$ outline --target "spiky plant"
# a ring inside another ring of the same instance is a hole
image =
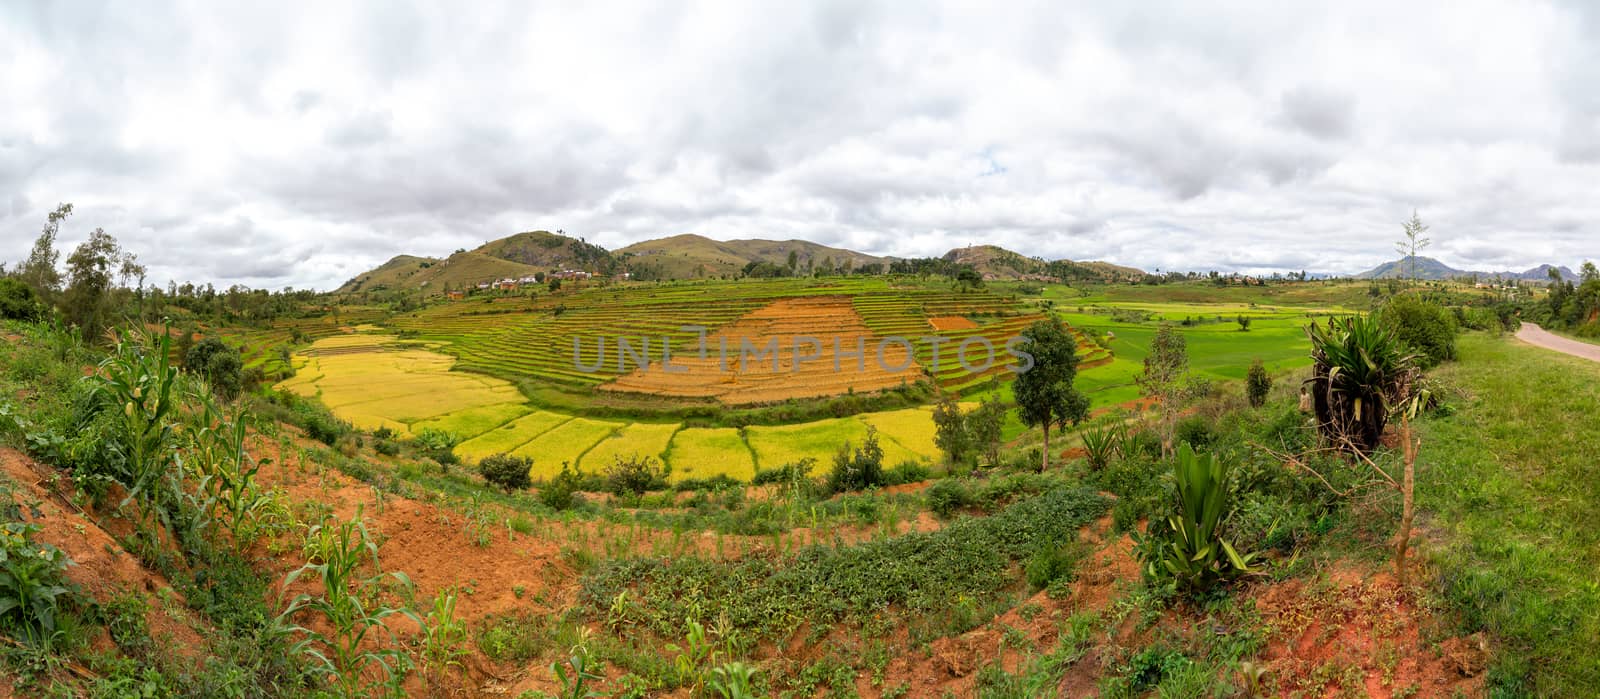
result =
[[[1414,355],[1407,353],[1393,330],[1370,315],[1328,319],[1326,326],[1313,323],[1305,329],[1312,346],[1311,356],[1314,361],[1312,377],[1307,381],[1319,430],[1330,443],[1339,448],[1366,454],[1378,446],[1393,406],[1402,402],[1417,374]]]

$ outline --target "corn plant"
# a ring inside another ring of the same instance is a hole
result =
[[[735,661],[720,665],[712,670],[708,686],[721,699],[754,699],[758,696],[754,688],[755,668],[742,662]]]
[[[687,632],[683,647],[672,644],[667,644],[667,650],[677,654],[674,660],[674,669],[679,681],[697,691],[701,688],[704,682],[704,668],[715,659],[717,652],[715,646],[709,640],[704,626],[693,619],[686,620]]]
[[[177,489],[172,466],[175,462],[175,444],[172,414],[177,405],[178,370],[169,364],[170,340],[163,334],[154,347],[147,347],[130,334],[119,335],[115,348],[88,380],[93,383],[93,396],[120,414],[109,449],[120,456],[121,468],[111,475],[126,487],[128,494],[119,506],[135,501],[148,506],[141,509],[141,516],[159,515]]]
[[[591,682],[602,680],[603,676],[591,670],[590,660],[587,653],[576,649],[565,662],[552,664],[550,669],[562,687],[560,699],[594,699],[604,696],[588,688]]]
[[[221,522],[228,530],[238,551],[248,549],[257,538],[262,526],[277,510],[271,494],[262,490],[256,482],[262,463],[253,458],[245,448],[249,415],[242,407],[229,416],[217,403],[211,392],[202,388],[192,392],[193,402],[199,406],[189,441],[188,464],[199,476],[196,492],[200,501],[198,511],[208,513],[219,510],[224,515]]]
[[[384,623],[388,617],[402,615],[425,627],[424,621],[407,606],[387,606],[378,601],[387,582],[397,583],[402,593],[410,593],[411,580],[401,572],[383,572],[377,554],[377,545],[372,541],[358,512],[353,520],[332,526],[320,524],[308,530],[307,549],[311,556],[306,564],[287,575],[282,586],[287,589],[309,573],[321,582],[321,595],[296,594],[274,623],[281,633],[302,636],[291,648],[292,653],[305,656],[311,663],[311,672],[322,677],[341,696],[364,696],[368,671],[380,673],[389,689],[396,693],[410,667],[409,659],[395,648],[395,636]],[[330,631],[318,632],[293,620],[299,615],[321,615]],[[364,648],[369,637],[383,635],[376,648]],[[360,577],[362,567],[369,566],[373,575]]]
[[[1105,468],[1116,453],[1122,443],[1124,429],[1120,424],[1099,428],[1085,429],[1082,434],[1082,440],[1089,466],[1093,469],[1098,470]]]
[[[435,689],[440,687],[445,676],[450,670],[461,666],[461,658],[468,654],[465,645],[468,635],[466,624],[455,616],[457,593],[454,589],[442,591],[435,597],[433,608],[428,614],[423,625],[421,647],[419,652],[424,680]]]
[[[32,645],[48,648],[56,634],[56,613],[61,605],[73,592],[64,579],[65,568],[74,563],[63,552],[51,545],[32,541],[32,536],[40,530],[37,525],[9,521],[0,530],[0,628]]]
[[[1227,463],[1216,459],[1211,455],[1197,455],[1186,442],[1179,447],[1174,466],[1177,494],[1178,513],[1166,520],[1171,532],[1164,538],[1152,532],[1141,537],[1135,533],[1135,540],[1146,563],[1146,574],[1153,579],[1171,579],[1184,592],[1204,592],[1216,583],[1260,570],[1252,566],[1256,553],[1241,554],[1221,535],[1223,519],[1231,511]]]

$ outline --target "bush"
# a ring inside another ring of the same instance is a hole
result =
[[[72,563],[64,552],[49,544],[33,541],[32,536],[40,530],[37,525],[12,522],[5,524],[0,532],[0,628],[9,636],[39,646],[47,646],[55,634],[57,613],[62,604],[74,598],[64,576],[65,568]]]
[[[816,462],[814,458],[806,457],[797,462],[783,465],[772,469],[758,469],[752,479],[751,484],[756,485],[778,484],[791,483],[797,480],[808,479],[810,473],[815,466]]]
[[[1259,408],[1265,404],[1272,385],[1272,379],[1268,374],[1260,358],[1254,360],[1248,369],[1246,383],[1247,394],[1249,402],[1252,407]]]
[[[582,479],[581,475],[572,471],[568,465],[564,463],[560,472],[548,482],[541,486],[538,493],[539,501],[546,506],[557,511],[562,511],[570,509],[581,504],[581,497],[576,494],[582,487]]]
[[[948,519],[961,509],[971,506],[974,501],[973,493],[964,480],[953,478],[944,478],[934,483],[928,490],[927,495],[928,507],[935,515],[942,519]]]
[[[1216,432],[1211,422],[1202,416],[1191,416],[1180,421],[1175,428],[1175,440],[1179,443],[1187,443],[1196,449],[1204,449],[1210,447],[1216,439]]]
[[[663,490],[667,488],[667,478],[670,472],[670,467],[658,464],[653,457],[634,455],[626,458],[620,456],[616,457],[613,464],[606,469],[605,476],[608,491],[618,496],[639,495],[651,490]]]
[[[879,444],[875,428],[869,426],[867,436],[860,447],[852,449],[851,443],[846,442],[835,455],[834,468],[828,478],[828,492],[835,493],[867,489],[871,487],[883,487],[887,482],[882,466],[883,452]]]
[[[1082,548],[1069,543],[1065,545],[1044,545],[1026,563],[1024,571],[1029,584],[1035,589],[1043,589],[1049,587],[1058,580],[1070,581],[1075,568],[1082,557]]]
[[[1174,479],[1176,486],[1176,515],[1167,519],[1168,527],[1151,526],[1145,535],[1134,534],[1138,556],[1145,564],[1146,578],[1163,583],[1171,582],[1180,592],[1201,593],[1210,589],[1214,584],[1257,571],[1251,564],[1257,553],[1240,554],[1225,537],[1226,519],[1231,512],[1230,465],[1227,461],[1195,453],[1186,442],[1179,448],[1174,464]]]
[[[1122,425],[1118,424],[1099,428],[1088,428],[1083,431],[1081,437],[1089,467],[1094,470],[1102,469],[1108,465],[1123,438],[1124,429]]]
[[[8,277],[0,278],[0,319],[34,322],[44,318],[46,307],[33,289],[19,279]]]
[[[1414,294],[1403,294],[1391,298],[1379,311],[1379,319],[1386,326],[1394,330],[1398,338],[1418,356],[1418,368],[1427,369],[1456,357],[1455,339],[1458,329],[1455,315],[1438,304],[1426,300]]]
[[[533,459],[502,453],[485,457],[479,464],[479,471],[488,482],[508,492],[525,489],[531,486],[530,472],[533,464]]]
[[[930,469],[918,461],[910,460],[904,460],[889,470],[885,475],[885,485],[899,485],[927,480],[931,475]]]

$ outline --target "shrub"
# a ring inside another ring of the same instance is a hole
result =
[[[44,304],[32,288],[20,280],[12,277],[0,277],[0,319],[30,321],[38,321],[44,317],[46,309]]]
[[[1444,307],[1426,300],[1415,294],[1402,294],[1392,298],[1378,311],[1379,319],[1386,326],[1394,330],[1401,342],[1417,354],[1418,368],[1427,369],[1456,357],[1455,339],[1458,329],[1455,316]]]
[[[626,458],[618,456],[606,470],[605,475],[608,491],[618,496],[639,495],[651,490],[662,490],[667,488],[667,478],[670,472],[670,467],[659,465],[653,457],[634,455]]]
[[[809,478],[809,474],[814,467],[816,462],[814,458],[806,457],[797,462],[783,465],[772,469],[758,469],[751,481],[752,485],[760,485],[789,483],[799,479]]]
[[[1035,589],[1043,589],[1049,587],[1058,580],[1070,580],[1075,568],[1083,556],[1082,548],[1071,543],[1063,545],[1044,545],[1026,563],[1024,571],[1029,584]]]
[[[964,480],[953,478],[945,478],[937,481],[928,490],[927,495],[928,507],[935,515],[942,519],[948,519],[961,509],[971,506],[974,501],[973,493]]]
[[[458,443],[458,438],[453,434],[446,431],[434,428],[426,428],[416,435],[414,442],[421,447],[425,455],[439,463],[446,465],[458,463],[459,459],[453,451],[453,447]]]
[[[887,471],[885,475],[885,484],[890,485],[898,485],[919,482],[928,479],[931,475],[931,471],[922,462],[911,460],[904,460]]]
[[[391,456],[396,456],[399,452],[399,445],[395,442],[389,439],[375,438],[373,442],[373,447],[376,452],[382,455]]]
[[[508,492],[525,489],[531,486],[530,471],[533,464],[533,459],[501,453],[485,457],[479,463],[479,471],[488,482]]]
[[[1216,439],[1216,432],[1211,422],[1203,416],[1191,416],[1178,422],[1175,429],[1175,440],[1180,443],[1187,443],[1196,449],[1205,449],[1210,447]]]
[[[73,598],[64,576],[65,568],[72,563],[65,553],[51,545],[33,541],[32,536],[40,530],[37,525],[11,521],[0,528],[0,627],[7,635],[38,646],[48,646],[55,634],[57,612],[64,603]]]
[[[879,444],[875,428],[869,426],[867,435],[861,446],[853,449],[850,443],[846,442],[835,455],[834,468],[828,478],[828,492],[834,493],[880,487],[887,483],[882,466],[883,452]]]
[[[1272,380],[1259,358],[1254,360],[1248,369],[1246,383],[1247,395],[1251,406],[1258,408],[1264,405],[1272,385]]]
[[[545,506],[557,511],[569,510],[581,503],[581,498],[576,494],[582,485],[582,479],[580,475],[571,470],[568,464],[563,463],[561,471],[553,478],[541,486],[538,492],[539,499]]]

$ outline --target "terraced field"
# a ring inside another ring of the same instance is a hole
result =
[[[325,337],[295,357],[304,367],[297,376],[279,383],[278,388],[323,401],[336,415],[366,430],[386,427],[402,435],[414,435],[431,428],[457,436],[456,455],[471,463],[493,454],[508,453],[533,459],[534,478],[549,478],[567,464],[588,471],[602,471],[619,457],[646,456],[661,459],[672,467],[672,479],[705,478],[721,474],[749,480],[754,474],[759,454],[761,467],[775,467],[810,457],[819,461],[819,471],[826,471],[838,446],[846,441],[858,444],[865,438],[869,423],[878,429],[887,465],[909,460],[930,462],[937,458],[929,409],[910,409],[774,427],[722,428],[685,428],[678,422],[637,422],[577,417],[528,405],[509,382],[480,374],[452,371],[455,359],[381,334],[357,333]]]
[[[922,283],[868,277],[837,279],[796,279],[688,282],[644,286],[590,288],[572,292],[443,304],[389,319],[388,326],[436,343],[460,360],[459,367],[511,380],[530,380],[584,391],[600,387],[678,396],[690,400],[712,400],[731,393],[731,403],[744,404],[783,400],[787,398],[877,390],[899,384],[899,377],[862,376],[860,382],[840,381],[805,392],[781,385],[771,390],[729,391],[707,383],[666,376],[633,376],[637,367],[632,354],[622,356],[616,337],[627,337],[634,351],[649,343],[651,356],[659,361],[662,344],[670,344],[675,365],[698,353],[700,334],[684,326],[705,327],[714,357],[717,330],[741,320],[761,321],[764,316],[831,298],[848,299],[861,327],[842,317],[809,328],[811,335],[862,333],[874,338],[902,337],[912,341],[914,361],[924,374],[947,389],[965,392],[979,388],[995,375],[1003,379],[1012,358],[1005,352],[1005,342],[1043,315],[1006,294],[985,290],[957,290],[944,283]],[[1110,354],[1082,337],[1079,344],[1088,364],[1110,361]],[[964,341],[971,371],[962,367],[956,356]],[[920,339],[935,335],[949,339],[940,346]]]

